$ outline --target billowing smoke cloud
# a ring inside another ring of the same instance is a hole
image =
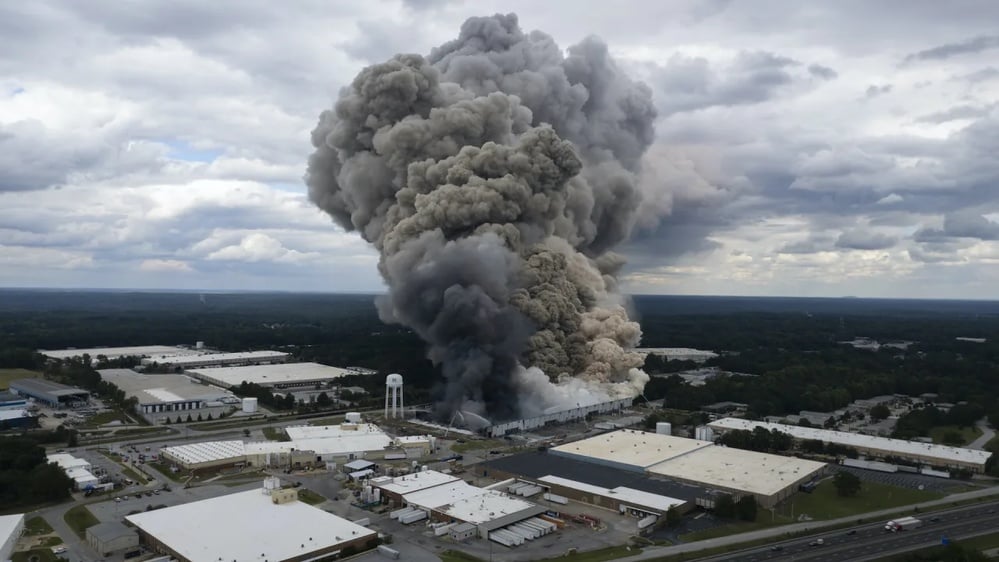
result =
[[[623,261],[609,250],[629,236],[641,198],[636,177],[641,157],[652,141],[655,112],[649,89],[623,75],[600,40],[590,38],[564,52],[541,32],[522,33],[513,14],[467,20],[458,38],[433,50],[429,57],[407,54],[364,69],[343,92],[332,110],[323,112],[311,138],[316,149],[310,158],[306,179],[311,199],[347,230],[355,230],[381,252],[380,271],[391,290],[377,302],[382,320],[408,325],[429,343],[429,355],[446,377],[442,416],[463,408],[496,420],[536,414],[551,408],[637,395],[649,378],[639,370],[643,359],[633,351],[641,336],[638,324],[629,320],[614,278]]]

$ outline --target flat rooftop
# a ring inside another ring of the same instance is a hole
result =
[[[392,478],[376,479],[370,482],[388,492],[392,492],[404,496],[410,493],[457,481],[460,479],[450,474],[445,474],[438,471],[428,470]]]
[[[54,382],[43,379],[33,378],[28,378],[24,379],[18,379],[10,382],[10,388],[17,391],[21,391],[33,393],[46,393],[53,396],[70,396],[84,394],[90,395],[88,391]]]
[[[0,515],[0,545],[6,543],[7,539],[17,532],[25,519],[25,514],[14,514],[12,515]]]
[[[737,490],[767,496],[775,494],[822,470],[827,465],[815,461],[719,446],[704,447],[691,454],[674,458],[649,468],[649,472],[663,476],[693,481],[706,485]]]
[[[98,371],[102,379],[115,385],[125,392],[127,396],[137,398],[140,404],[163,404],[198,400],[208,402],[219,401],[225,398],[231,398],[235,400],[235,396],[229,391],[203,384],[185,375],[165,374],[157,374],[153,375],[138,373],[129,369],[105,369]]]
[[[382,450],[391,445],[392,439],[379,428],[372,424],[346,424],[329,426],[291,426],[285,428],[286,433],[299,449],[313,451],[318,455],[344,455],[355,452]],[[357,429],[343,429],[353,425]]]
[[[888,451],[904,455],[938,459],[944,461],[957,461],[973,464],[984,465],[992,453],[987,451],[873,436],[815,428],[809,428],[791,425],[748,420],[737,418],[725,418],[709,423],[709,427],[718,430],[746,430],[751,431],[757,426],[786,433],[797,439],[811,439],[857,447]]]
[[[483,490],[481,494],[460,499],[438,509],[443,513],[458,520],[477,525],[506,518],[510,519],[509,524],[544,512],[545,508],[523,499],[493,490]],[[516,517],[519,513],[520,517]]]
[[[614,499],[621,502],[631,503],[635,507],[640,507],[656,509],[664,513],[671,508],[686,503],[684,500],[638,490],[622,486],[607,488],[556,476],[549,475],[539,478],[539,481],[549,484],[561,486],[600,496]]]
[[[0,410],[0,421],[7,420],[13,420],[25,418],[30,417],[29,411],[22,409],[11,409],[9,410]]]
[[[232,459],[242,459],[246,455],[244,441],[230,440],[232,441],[211,441],[181,445],[161,448],[161,453],[166,454],[188,464],[198,464],[208,462],[214,462]]]
[[[191,369],[187,371],[201,378],[210,380],[227,387],[238,386],[243,382],[252,383],[260,385],[275,385],[332,380],[357,373],[346,369],[324,365],[316,363],[308,362],[304,363],[289,363],[235,367],[223,367],[196,369]]]
[[[200,353],[196,350],[172,346],[154,345],[152,346],[140,346],[118,347],[69,349],[55,350],[38,350],[42,355],[54,359],[67,359],[75,357],[80,357],[85,354],[89,355],[92,359],[96,359],[99,354],[111,359],[130,356],[147,357],[158,355],[179,355]]]
[[[601,460],[613,463],[627,465],[642,469],[705,447],[712,446],[712,442],[677,437],[634,430],[625,429],[604,434],[551,448],[553,454],[563,454]]]
[[[481,463],[486,467],[538,481],[544,476],[555,476],[608,489],[616,488],[621,486],[657,495],[681,499],[685,501],[693,501],[699,498],[711,496],[712,492],[704,487],[684,482],[678,482],[642,472],[623,471],[615,468],[575,459],[534,451],[490,460]]]
[[[214,362],[233,362],[278,359],[284,359],[290,355],[285,352],[264,350],[260,351],[221,353],[215,352],[207,353],[203,351],[173,355],[155,355],[148,357],[148,362],[153,362],[181,367],[188,365],[199,365]]]
[[[127,516],[127,520],[191,562],[245,561],[268,560],[274,562],[305,557],[312,553],[355,539],[376,536],[375,532],[300,501],[276,504],[261,490],[248,491]]]
[[[487,490],[469,484],[462,480],[455,481],[428,488],[407,493],[403,497],[406,503],[422,508],[431,510],[463,500],[484,494]]]

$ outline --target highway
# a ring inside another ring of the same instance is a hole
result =
[[[884,521],[874,524],[867,524],[809,536],[801,538],[781,541],[762,546],[699,559],[700,562],[710,562],[813,561],[818,562],[875,560],[886,556],[940,544],[943,536],[953,539],[995,532],[999,527],[999,501],[936,512],[913,514],[925,523],[919,529],[891,533],[884,530]],[[815,540],[822,538],[824,545],[814,545]]]

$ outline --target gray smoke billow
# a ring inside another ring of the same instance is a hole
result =
[[[380,252],[379,269],[390,291],[377,302],[381,319],[410,327],[429,343],[429,356],[444,373],[444,396],[438,411],[443,417],[461,409],[498,420],[538,414],[552,408],[638,395],[649,377],[639,370],[643,359],[633,350],[642,336],[638,324],[629,319],[614,278],[624,261],[610,251],[630,234],[641,198],[636,181],[641,157],[653,140],[655,112],[648,87],[624,76],[601,41],[591,37],[563,52],[546,33],[521,31],[515,14],[468,19],[458,38],[434,49],[428,57],[406,53],[362,70],[331,109],[323,112],[311,138],[316,151],[310,156],[306,180],[311,200],[347,230],[355,230]]]

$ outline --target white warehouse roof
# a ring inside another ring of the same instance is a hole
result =
[[[201,365],[213,363],[252,361],[265,361],[277,359],[285,360],[289,355],[285,352],[273,351],[251,351],[249,352],[217,353],[189,353],[169,355],[153,355],[146,359],[142,364],[153,363],[166,364],[178,367]]]
[[[549,475],[537,479],[542,482],[617,500],[621,502],[633,503],[635,507],[659,509],[664,513],[670,508],[685,504],[684,500],[674,498],[625,487],[618,487],[610,489],[556,476]]]
[[[578,456],[606,461],[610,463],[627,465],[643,469],[659,463],[712,445],[711,442],[625,429],[558,446],[550,450],[557,454],[561,453],[567,456]]]
[[[292,426],[285,428],[286,433],[299,449],[313,451],[318,455],[345,455],[358,452],[383,450],[391,444],[392,439],[374,424],[347,424],[328,426]]]
[[[482,490],[483,493],[460,499],[439,509],[444,514],[455,519],[476,525],[480,525],[516,514],[523,513],[523,518],[530,517],[546,510],[529,501],[493,490]]]
[[[153,404],[164,404],[193,401],[213,402],[228,399],[235,401],[235,396],[229,391],[200,383],[185,375],[167,374],[143,374],[127,369],[105,369],[97,371],[103,380],[113,384],[125,392],[128,397],[135,397],[140,405]]]
[[[453,504],[461,500],[475,497],[484,494],[487,490],[471,485],[462,480],[457,480],[452,482],[429,488],[408,493],[403,496],[405,503],[428,510],[433,510],[445,505]]]
[[[261,489],[243,492],[127,516],[127,520],[191,562],[246,561],[267,560],[275,562],[299,558],[324,549],[329,549],[341,543],[367,536],[377,536],[371,530],[299,501],[276,504]]]
[[[241,460],[246,456],[244,441],[212,441],[188,444],[162,448],[161,453],[177,459],[186,464],[196,464],[234,459]]]
[[[91,467],[91,463],[85,460],[66,453],[55,453],[47,455],[47,463],[54,463],[64,470],[67,470],[73,468],[82,468],[87,469]]]
[[[263,386],[302,383],[314,381],[328,381],[358,373],[345,369],[309,362],[304,363],[286,363],[266,365],[256,365],[237,367],[222,367],[195,369],[189,369],[188,372],[198,377],[227,387],[238,386],[243,382],[252,383]]]
[[[767,496],[774,495],[823,469],[825,463],[790,457],[719,446],[711,446],[700,449],[694,453],[674,458],[647,469],[652,473],[707,485]]]
[[[92,359],[96,359],[99,354],[111,359],[130,356],[148,357],[158,355],[171,355],[175,356],[196,354],[200,352],[195,350],[171,346],[154,345],[148,346],[71,349],[55,350],[40,350],[41,355],[54,359],[66,359],[74,357],[79,357],[85,354],[89,355]]]
[[[429,470],[414,473],[393,478],[387,477],[379,478],[371,481],[372,484],[376,485],[386,491],[405,496],[406,494],[442,485],[459,480],[457,477],[437,471]]]
[[[992,453],[987,451],[895,439],[830,430],[748,420],[737,418],[724,418],[710,423],[709,426],[717,430],[752,430],[757,427],[784,432],[797,439],[810,439],[856,447],[894,452],[898,455],[938,459],[942,461],[956,461],[984,466]]]

